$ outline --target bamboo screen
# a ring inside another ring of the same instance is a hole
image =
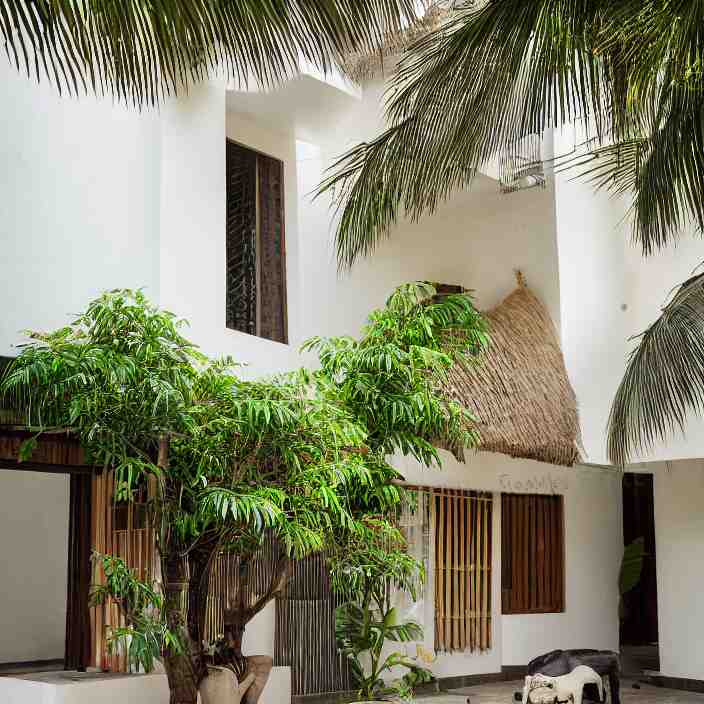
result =
[[[114,503],[114,472],[105,472],[92,478],[92,529],[91,542],[95,551],[120,557],[135,571],[138,578],[145,580],[154,578],[156,565],[153,536],[144,500],[127,503]],[[111,628],[123,627],[127,624],[116,603],[111,600],[104,604],[91,608],[91,665],[105,671],[124,672],[128,670],[127,655],[123,652],[109,652],[108,639]],[[95,563],[92,567],[94,584],[103,584],[104,576],[101,566]]]
[[[276,602],[274,665],[291,667],[293,695],[302,695],[351,690],[352,686],[349,670],[345,660],[338,651],[335,634],[335,610],[340,602],[330,588],[328,571],[323,555],[312,555],[294,563],[292,578],[285,593]]]
[[[564,611],[564,530],[563,497],[555,495],[530,495],[502,494],[502,614],[557,613]]]
[[[266,532],[261,546],[245,566],[241,566],[238,555],[230,553],[222,553],[215,559],[210,571],[208,592],[206,604],[206,618],[204,632],[204,638],[206,642],[214,641],[224,633],[224,622],[225,610],[239,608],[250,609],[265,595],[271,591],[288,563],[288,559],[280,544],[273,536],[272,532]]]
[[[491,648],[491,570],[492,548],[492,495],[460,490],[441,489],[433,491],[434,528],[435,614],[435,651],[484,651]]]

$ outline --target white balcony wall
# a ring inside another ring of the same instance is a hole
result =
[[[331,116],[328,130],[320,132],[318,143],[298,142],[298,158],[302,271],[306,272],[302,282],[305,328],[313,334],[354,334],[363,323],[370,308],[381,306],[393,288],[403,282],[420,279],[463,285],[475,290],[478,305],[485,308],[495,305],[515,287],[514,268],[521,268],[529,284],[546,304],[555,322],[559,325],[560,302],[552,184],[543,190],[538,189],[502,195],[495,180],[478,175],[472,190],[456,194],[432,215],[424,216],[419,222],[410,222],[402,216],[387,240],[382,241],[372,257],[358,260],[351,272],[337,272],[333,237],[335,225],[328,196],[313,201],[310,195],[333,160],[354,144],[373,138],[382,127],[381,84],[373,83],[364,88],[362,100]]]
[[[0,59],[1,112],[0,123],[0,238],[2,242],[2,275],[0,279],[0,299],[4,304],[0,322],[0,354],[14,354],[12,346],[21,340],[20,331],[29,328],[48,330],[66,324],[70,315],[81,311],[89,300],[103,290],[118,287],[143,287],[150,296],[158,299],[159,176],[161,143],[158,114],[152,110],[136,111],[114,103],[108,99],[60,97],[50,85],[38,85],[14,69],[3,55]]]
[[[555,175],[555,215],[559,261],[562,346],[569,377],[577,395],[586,461],[597,463],[606,463],[606,426],[611,403],[624,369],[627,331],[626,314],[623,309],[627,296],[624,268],[624,243],[626,232],[623,222],[624,204],[605,193],[596,193],[590,184],[575,178],[575,172],[563,171]],[[555,135],[555,155],[569,154],[581,139],[571,127]]]
[[[704,259],[704,243],[693,225],[681,232],[678,242],[648,257],[643,256],[640,246],[628,240],[625,250],[625,280],[627,288],[626,297],[628,308],[626,319],[627,338],[639,335],[651,325],[660,314],[661,310],[677,287],[695,273],[701,273],[701,264]],[[700,417],[693,413],[688,418],[684,433],[675,430],[664,442],[658,443],[653,449],[637,459],[648,461],[658,461],[704,457],[704,423]],[[626,345],[629,351],[635,347],[635,340]]]

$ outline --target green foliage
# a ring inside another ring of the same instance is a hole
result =
[[[246,82],[251,76],[261,85],[270,86],[297,73],[301,58],[327,72],[346,51],[371,49],[379,45],[386,31],[392,31],[415,18],[412,0],[368,0],[364,2],[304,0],[181,0],[177,2],[160,0],[75,0],[71,2],[0,0],[0,30],[8,56],[19,69],[39,80],[47,80],[71,94],[87,91],[110,95],[140,105],[158,103],[166,95],[175,94],[217,72]]]
[[[596,185],[632,197],[633,235],[647,253],[676,238],[678,231],[692,219],[701,230],[704,223],[704,75],[702,26],[704,9],[699,0],[594,0],[590,2],[565,2],[561,0],[465,0],[455,4],[451,19],[407,49],[389,86],[386,110],[388,128],[371,142],[359,144],[339,159],[319,189],[332,192],[341,211],[337,234],[338,262],[350,267],[358,256],[370,254],[404,210],[412,219],[433,210],[454,191],[470,185],[478,168],[495,155],[515,153],[522,139],[580,119],[591,126],[588,160],[577,160]]]
[[[704,405],[704,299],[704,275],[698,274],[685,281],[663,308],[660,316],[638,339],[638,344],[630,356],[625,373],[614,399],[609,418],[607,442],[609,457],[618,466],[623,466],[638,452],[647,452],[659,440],[663,440],[676,429],[684,430],[690,412],[700,413]]]
[[[639,537],[625,547],[619,574],[619,615],[622,621],[627,617],[628,613],[627,605],[624,596],[638,585],[641,578],[646,554],[645,549],[645,538]]]
[[[619,574],[619,593],[622,595],[630,591],[637,586],[641,578],[644,562],[645,554],[645,542],[643,537],[639,537],[625,547]]]
[[[163,617],[163,597],[158,591],[155,583],[148,584],[138,579],[121,558],[94,553],[93,560],[99,564],[105,576],[105,583],[93,586],[91,593],[91,605],[105,604],[108,599],[115,599],[129,619],[129,626],[112,628],[108,640],[108,646],[111,652],[118,647],[127,653],[129,663],[136,670],[142,668],[146,673],[153,670],[155,661],[166,648],[178,652],[184,649],[178,635],[169,630]]]
[[[90,463],[115,467],[121,492],[128,494],[139,478],[149,474],[158,475],[154,454],[160,434],[164,432],[187,432],[192,422],[186,410],[192,400],[199,375],[196,367],[206,360],[179,332],[184,323],[168,312],[160,312],[138,291],[117,290],[102,295],[68,326],[51,333],[28,332],[31,342],[19,346],[21,354],[6,370],[0,390],[8,404],[24,413],[27,426],[40,429],[67,429],[75,434],[88,452]]]
[[[149,478],[157,490],[149,503],[164,575],[172,568],[186,575],[184,564],[193,557],[231,550],[246,564],[269,531],[279,539],[292,559],[329,548],[334,552],[369,536],[370,530],[386,532],[385,515],[393,517],[403,497],[398,474],[385,457],[392,451],[408,452],[424,462],[439,461],[431,442],[445,439],[460,440],[471,446],[476,440],[465,411],[442,398],[438,387],[457,353],[478,354],[486,343],[485,324],[466,296],[450,296],[435,302],[431,285],[413,283],[398,289],[383,310],[373,313],[360,342],[349,339],[315,340],[308,345],[320,351],[321,369],[313,374],[303,370],[266,380],[248,381],[235,376],[232,359],[210,362],[180,332],[184,322],[150,304],[140,292],[116,289],[98,298],[68,326],[51,333],[34,333],[0,382],[4,400],[25,415],[27,424],[38,432],[60,428],[78,437],[91,463],[115,470],[118,498],[129,500]],[[95,598],[115,597],[129,616],[129,628],[115,631],[114,638],[130,640],[130,658],[148,668],[161,647],[172,651],[192,633],[169,631],[168,609],[182,608],[167,600],[163,606],[150,586],[139,583],[119,560],[102,557],[108,584],[97,588]],[[386,578],[399,579],[412,563],[397,550],[387,556],[376,554],[375,570],[387,569]]]
[[[424,465],[440,464],[436,443],[474,447],[479,439],[471,427],[473,418],[468,411],[442,394],[441,386],[456,355],[478,356],[488,343],[486,323],[467,295],[452,295],[436,298],[436,290],[430,283],[414,282],[398,287],[388,300],[385,307],[372,313],[360,340],[344,337],[324,339],[314,338],[303,347],[318,351],[322,369],[316,377],[324,392],[335,395],[368,430],[367,444],[385,454],[400,453],[413,456]]]
[[[392,592],[396,590],[407,591],[415,598],[415,586],[424,579],[424,566],[407,554],[405,541],[400,532],[384,519],[368,519],[363,530],[355,535],[349,542],[331,553],[330,560],[333,588],[348,599],[336,610],[336,636],[341,653],[346,657],[361,699],[370,700],[388,696],[408,698],[416,685],[431,680],[431,673],[421,665],[417,659],[395,651],[385,655],[383,651],[386,641],[404,643],[421,640],[423,636],[422,628],[415,622],[398,622],[398,613],[391,603]],[[402,677],[386,683],[382,677],[396,667],[408,670]]]

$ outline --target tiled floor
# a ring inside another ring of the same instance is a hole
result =
[[[626,680],[622,682],[621,695],[622,704],[704,704],[704,694],[677,691],[641,684],[639,689],[634,689],[632,681]],[[461,694],[469,697],[471,704],[512,704],[514,692],[522,688],[522,682],[507,682],[452,690],[452,694]],[[428,698],[428,704],[434,700]]]

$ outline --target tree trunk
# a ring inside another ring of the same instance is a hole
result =
[[[198,687],[194,673],[194,668],[188,653],[179,654],[174,653],[165,655],[164,662],[168,680],[170,692],[170,704],[197,704],[198,692]]]
[[[197,700],[199,683],[207,674],[200,644],[192,639],[188,631],[186,620],[187,609],[188,573],[186,558],[172,547],[167,555],[162,556],[162,571],[164,594],[164,607],[169,630],[179,638],[181,649],[171,648],[165,652],[164,663],[169,683],[170,693],[170,704],[196,704]]]

